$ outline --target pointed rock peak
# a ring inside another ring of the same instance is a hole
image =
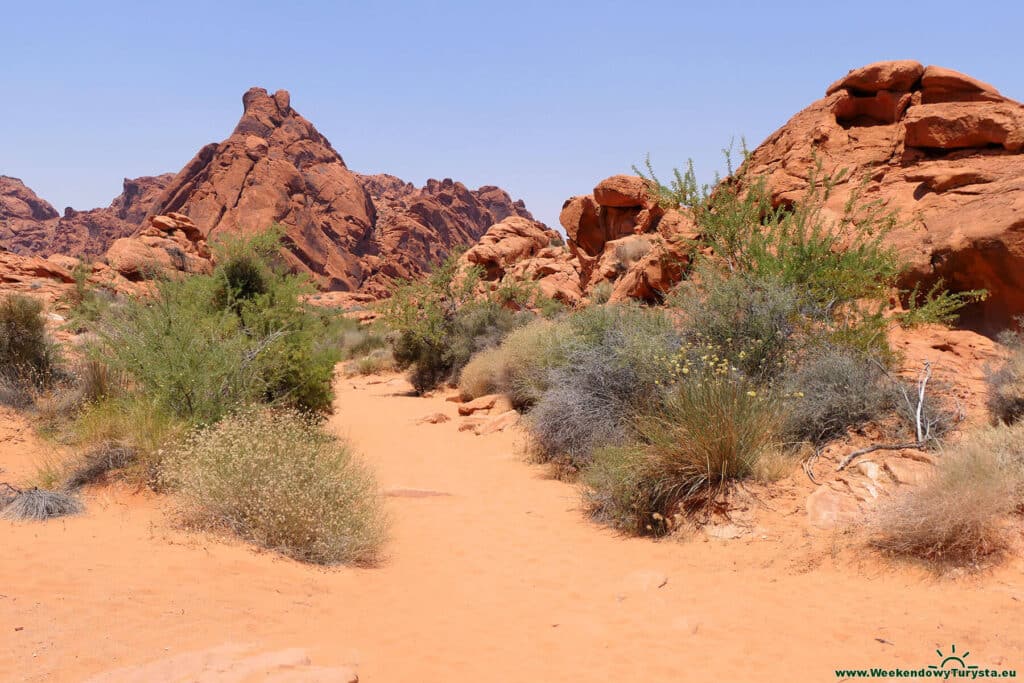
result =
[[[288,119],[292,117],[299,119],[307,126],[313,128],[310,124],[299,116],[290,106],[290,93],[285,90],[278,90],[271,96],[265,88],[251,87],[243,96],[243,115],[235,131],[236,133],[251,134],[267,137],[272,130],[280,126]]]

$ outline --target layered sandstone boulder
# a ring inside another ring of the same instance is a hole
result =
[[[573,197],[566,201],[559,219],[567,234],[569,249],[579,262],[581,290],[589,292],[602,283],[610,283],[613,288],[612,300],[632,298],[654,302],[661,300],[668,291],[682,279],[698,231],[692,218],[680,210],[663,208],[651,194],[645,179],[636,176],[616,175],[601,181],[591,194]]]
[[[577,260],[573,258],[557,233],[541,223],[513,215],[491,226],[475,245],[465,252],[460,260],[464,266],[476,266],[482,271],[484,282],[495,286],[507,278],[516,282],[536,282],[542,294],[568,305],[577,305],[582,298]]]
[[[967,308],[961,324],[989,334],[1009,326],[1024,308],[1024,106],[1001,95],[993,86],[952,70],[909,61],[875,63],[852,71],[827,89],[826,96],[797,114],[752,152],[745,169],[751,174],[767,176],[774,203],[783,204],[799,199],[806,190],[809,172],[817,159],[829,174],[847,168],[849,177],[835,187],[827,206],[838,213],[866,176],[865,195],[900,213],[902,224],[888,237],[911,266],[902,284],[908,288],[919,282],[926,287],[941,277],[952,290],[987,289],[988,298]]]
[[[137,281],[181,274],[206,274],[212,271],[212,258],[203,233],[187,216],[173,212],[166,215],[158,215],[150,218],[150,225],[133,236],[117,239],[106,253],[106,260],[110,267],[130,281]]]

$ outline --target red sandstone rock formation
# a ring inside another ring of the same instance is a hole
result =
[[[222,233],[254,233],[277,223],[286,228],[286,258],[294,270],[309,274],[321,289],[385,294],[391,278],[417,276],[457,245],[475,242],[492,223],[512,214],[530,217],[521,203],[513,203],[503,191],[489,186],[473,192],[453,180],[431,181],[421,190],[390,176],[361,176],[351,171],[325,137],[291,107],[289,94],[282,90],[271,95],[256,87],[243,96],[244,112],[232,135],[221,143],[208,145],[174,178],[149,213],[177,212],[190,218],[210,238]]]
[[[808,172],[817,157],[827,173],[848,168],[851,177],[834,190],[828,205],[838,211],[864,176],[868,174],[867,197],[881,200],[888,207],[899,211],[904,224],[891,234],[891,240],[912,266],[903,283],[907,288],[918,281],[928,285],[941,277],[952,290],[988,289],[989,299],[968,307],[962,319],[964,326],[990,333],[1009,326],[1024,308],[1024,106],[1000,95],[995,87],[951,70],[910,61],[876,63],[852,71],[827,89],[826,96],[797,114],[756,149],[748,161],[747,172],[767,175],[774,201],[781,203],[799,199],[806,187]]]
[[[0,176],[0,246],[19,254],[48,256],[55,253],[77,257],[95,257],[103,254],[116,239],[130,235],[140,227],[154,200],[172,178],[172,173],[159,176],[124,179],[122,192],[108,207],[82,211],[66,208],[62,216],[48,203],[37,196],[17,179]]]
[[[186,216],[173,213],[151,217],[149,226],[132,236],[117,239],[106,253],[106,260],[110,267],[130,281],[138,281],[166,275],[185,274],[205,274],[212,271],[212,258],[202,231]]]

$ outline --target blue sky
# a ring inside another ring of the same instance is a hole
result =
[[[1024,100],[1024,55],[1019,44],[1024,2],[770,2],[521,2],[188,2],[136,2],[4,2],[0,43],[0,87],[5,103],[0,130],[0,173],[20,178],[59,209],[104,206],[120,191],[121,178],[179,170],[203,144],[227,137],[241,113],[241,94],[252,85],[291,91],[293,106],[322,130],[354,171],[391,173],[421,185],[429,177],[452,177],[472,186],[497,183],[525,201],[536,216],[554,225],[564,198],[589,191],[600,178],[628,170],[648,153],[664,172],[692,157],[705,179],[721,166],[720,148],[742,135],[754,146],[851,68],[880,59],[908,58],[958,69],[995,85],[1008,96]]]

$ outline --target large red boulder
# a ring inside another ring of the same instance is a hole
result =
[[[818,160],[827,173],[848,169],[848,178],[834,187],[826,207],[838,213],[866,178],[865,194],[901,215],[901,223],[888,237],[910,266],[902,281],[903,287],[927,286],[941,278],[954,290],[987,289],[990,297],[965,309],[962,325],[991,334],[1012,324],[1024,312],[1024,106],[999,94],[993,86],[948,69],[903,61],[877,63],[855,70],[829,88],[825,96],[797,114],[753,151],[744,169],[753,176],[766,175],[774,203],[788,203],[800,198],[806,189],[809,171]]]

